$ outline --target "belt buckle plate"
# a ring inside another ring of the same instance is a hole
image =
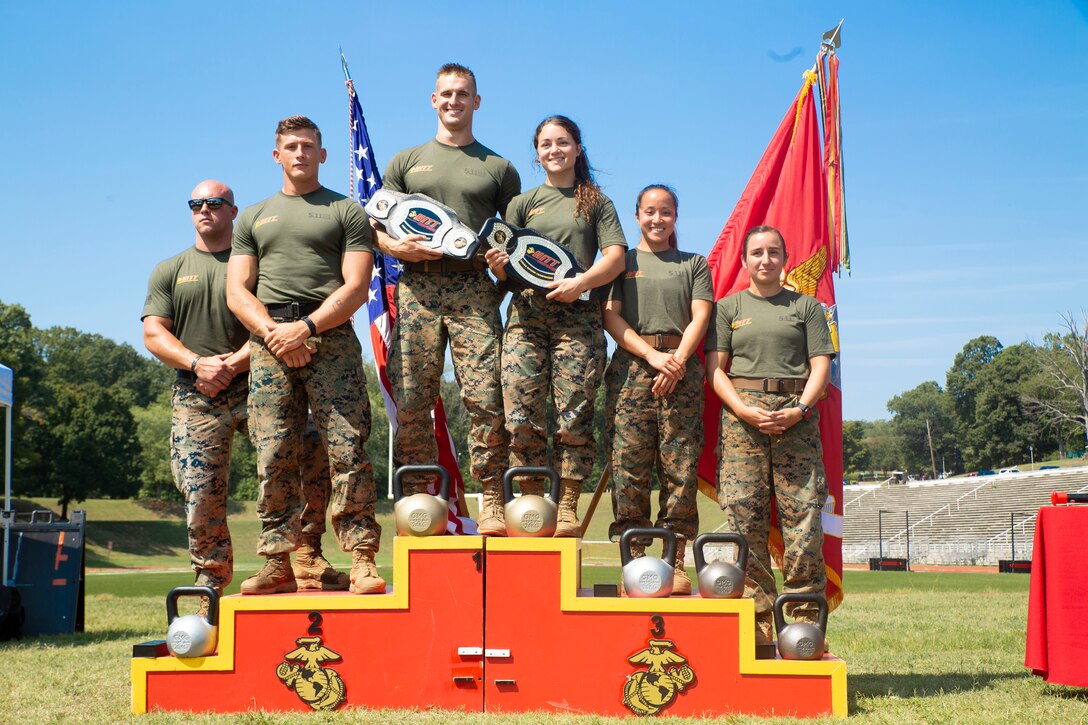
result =
[[[422,246],[442,252],[444,256],[456,259],[471,259],[480,243],[477,235],[460,221],[452,209],[423,194],[405,194],[383,189],[376,192],[364,207],[370,217],[382,223],[389,235],[398,240],[413,234],[419,234],[425,237]]]
[[[548,283],[572,277],[584,271],[569,249],[533,230],[514,226],[494,217],[486,221],[479,234],[480,238],[490,247],[504,251],[509,255],[509,261],[505,268],[508,273],[524,284],[537,289],[548,291]],[[579,296],[580,301],[587,301],[591,298],[588,290]]]

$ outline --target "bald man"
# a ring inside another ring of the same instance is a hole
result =
[[[172,391],[171,466],[176,485],[184,495],[191,562],[196,574],[196,583],[222,591],[230,583],[233,573],[232,547],[226,519],[227,495],[232,438],[235,430],[246,428],[249,358],[248,333],[226,306],[226,268],[230,253],[233,223],[238,212],[231,189],[220,182],[207,179],[194,189],[188,202],[196,234],[194,246],[158,264],[151,275],[142,317],[145,346],[155,357],[178,372]]]

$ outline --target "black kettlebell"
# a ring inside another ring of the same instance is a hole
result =
[[[675,532],[661,528],[632,528],[623,533],[620,540],[620,549],[622,568],[622,580],[625,594],[630,597],[668,597],[672,593],[675,570],[674,566],[677,550],[677,538]],[[635,537],[652,538],[659,538],[664,541],[663,559],[647,556],[633,557],[631,549]]]
[[[448,504],[450,493],[450,475],[444,467],[437,465],[406,465],[395,470],[392,483],[394,496],[394,516],[398,535],[429,536],[440,534],[446,531],[448,518]],[[423,492],[404,497],[403,476],[414,474],[438,474],[441,479],[438,497]]]
[[[694,543],[694,555],[698,577],[699,595],[705,598],[738,598],[743,596],[746,577],[746,571],[749,549],[746,539],[741,534],[729,532],[727,533],[708,533],[697,536]],[[704,546],[709,543],[731,543],[737,546],[736,562],[718,561],[706,563],[704,553]]]
[[[168,629],[166,640],[168,650],[177,657],[191,658],[207,656],[215,651],[217,643],[219,594],[214,588],[205,586],[180,586],[172,589],[167,595],[166,602]],[[205,596],[209,598],[209,606],[207,618],[195,614],[178,617],[177,601],[180,596]]]
[[[828,614],[828,606],[825,596],[814,593],[779,594],[774,603],[774,616],[778,637],[778,650],[783,659],[798,660],[820,660],[826,651],[826,629]],[[807,622],[795,622],[786,626],[784,618],[784,605],[789,602],[805,602],[819,604],[818,622],[814,625]]]
[[[550,537],[555,531],[557,524],[558,503],[560,496],[560,480],[558,474],[549,467],[539,467],[519,466],[508,469],[503,477],[504,509],[504,517],[508,535],[512,537]],[[524,494],[515,500],[513,493],[513,478],[526,476],[548,476],[551,482],[551,489],[548,497]]]

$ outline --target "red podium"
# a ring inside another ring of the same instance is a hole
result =
[[[331,593],[222,598],[218,651],[207,658],[182,659],[167,655],[132,658],[132,711],[167,710],[233,712],[256,710],[285,711],[329,710],[344,707],[457,709],[494,712],[548,711],[573,713],[698,716],[738,714],[810,717],[847,714],[846,663],[828,654],[820,661],[755,660],[753,601],[703,599],[697,596],[656,599],[597,597],[579,587],[578,540],[570,539],[443,537],[395,539],[393,591],[376,597]]]
[[[1088,529],[1088,505],[1075,504],[1066,506],[1045,506],[1040,509],[1036,525],[1030,584],[1025,665],[1048,682],[1088,688],[1088,561],[1083,553],[1084,532]]]

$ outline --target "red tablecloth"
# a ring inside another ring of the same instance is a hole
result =
[[[1088,546],[1088,505],[1068,505],[1064,506],[1045,506],[1040,509],[1036,526],[1030,584],[1025,665],[1048,682],[1088,688]]]

